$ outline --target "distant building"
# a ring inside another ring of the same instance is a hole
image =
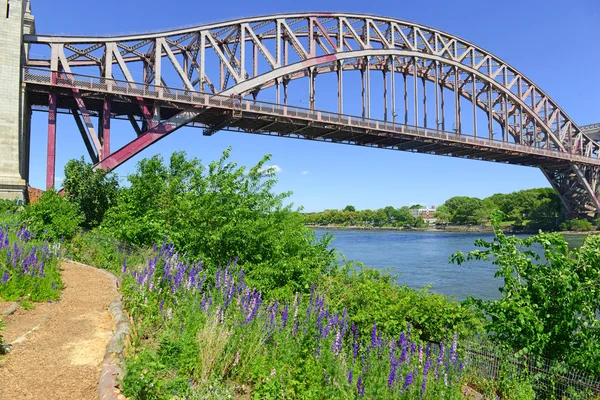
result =
[[[409,211],[410,213],[415,219],[421,216],[426,223],[430,224],[434,224],[439,220],[435,216],[437,210],[436,210],[435,206],[433,206],[429,208],[425,208],[411,209]]]

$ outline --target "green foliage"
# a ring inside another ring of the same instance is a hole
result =
[[[68,256],[75,261],[94,266],[100,268],[118,272],[125,261],[132,265],[142,265],[149,256],[150,251],[141,249],[122,242],[106,234],[101,234],[89,231],[87,232],[81,232],[74,236],[67,245]]]
[[[54,241],[63,239],[70,239],[77,231],[83,219],[76,205],[72,204],[68,200],[52,189],[45,192],[40,198],[38,203],[32,204],[25,208],[23,215],[23,219],[26,224],[34,235],[40,238],[47,238]]]
[[[459,225],[472,224],[479,224],[482,220],[481,210],[483,209],[483,203],[480,199],[471,197],[461,196],[457,196],[449,199],[444,203],[445,210],[449,212],[451,216],[451,222]]]
[[[19,211],[22,207],[18,202],[14,200],[10,200],[0,199],[0,216],[1,216],[7,212],[12,213]]]
[[[501,210],[506,214],[516,229],[525,228],[524,222],[528,221],[527,228],[533,230],[553,230],[558,228],[560,222],[566,218],[560,199],[554,190],[549,188],[541,188],[519,191],[508,194],[496,194],[482,200],[474,197],[458,196],[449,199],[437,208],[436,215],[439,221],[459,225],[476,225],[488,221],[490,214],[496,210]],[[312,225],[367,226],[387,226],[392,227],[415,226],[415,218],[410,214],[410,210],[423,207],[419,204],[397,208],[390,206],[377,210],[362,210],[356,211],[351,205],[343,210],[326,210],[322,212],[304,214],[305,223]],[[382,210],[385,214],[386,220],[381,214]]]
[[[405,225],[414,225],[415,219],[410,213],[408,207],[402,207],[396,210],[393,206],[388,206],[382,209],[372,210],[369,209],[356,211],[353,206],[349,206],[342,210],[326,210],[322,212],[303,214],[304,223],[312,225],[361,226],[386,227],[401,227]]]
[[[424,228],[428,226],[428,223],[425,222],[422,216],[419,215],[416,219],[414,223],[414,227],[419,228]]]
[[[500,290],[503,297],[497,301],[486,301],[471,299],[471,303],[489,316],[487,329],[494,340],[506,344],[516,351],[539,355],[555,360],[564,361],[567,365],[600,374],[600,360],[597,356],[600,352],[600,280],[600,236],[589,236],[580,249],[569,250],[567,243],[560,234],[541,233],[525,239],[505,236],[499,228],[502,214],[497,212],[493,218],[496,236],[493,242],[477,240],[475,244],[483,249],[470,252],[466,258],[489,260],[499,268],[495,276],[503,279],[504,283]],[[460,264],[465,261],[465,255],[459,252],[452,256],[452,260]],[[542,247],[545,260],[540,263],[540,256],[532,249]]]
[[[291,302],[267,301],[256,291],[244,285],[242,272],[233,269],[221,270],[214,276],[207,276],[198,264],[185,265],[165,245],[146,267],[122,275],[124,302],[134,322],[132,341],[126,359],[127,373],[122,383],[126,396],[138,399],[252,398],[267,399],[293,398],[314,399],[354,399],[359,398],[396,399],[462,399],[462,381],[456,346],[449,343],[442,354],[419,341],[410,330],[389,337],[375,326],[363,335],[353,329],[345,312],[336,313],[315,290],[309,298],[298,296]]]
[[[58,257],[60,253],[60,246],[32,238],[27,228],[18,228],[14,225],[0,225],[0,301],[11,301],[20,300],[26,304],[30,301],[38,302],[58,299],[61,288],[61,279],[58,266]]]
[[[221,159],[204,166],[196,159],[187,160],[184,153],[174,153],[167,164],[158,156],[140,161],[135,173],[129,176],[130,187],[122,189],[117,205],[107,212],[102,229],[117,238],[138,246],[149,247],[168,236],[178,249],[191,257],[202,257],[204,263],[212,268],[235,259],[246,268],[250,282],[264,290],[278,289],[290,293],[304,288],[329,268],[333,260],[333,253],[327,249],[330,236],[317,239],[314,231],[305,227],[301,216],[282,202],[290,193],[275,194],[271,191],[276,182],[275,172],[265,168],[268,156],[248,170],[229,160],[230,150],[226,150]]]
[[[1,333],[4,330],[5,322],[0,319],[0,355],[4,355],[5,354],[10,350],[9,346],[5,343],[4,339]]]
[[[70,160],[65,167],[65,174],[64,187],[66,196],[72,203],[76,204],[80,212],[84,217],[81,223],[82,227],[89,229],[98,226],[101,222],[106,212],[116,201],[119,189],[119,185],[116,175],[101,169],[94,170],[92,165],[85,162],[83,157],[79,160]]]
[[[576,231],[590,231],[595,229],[591,222],[585,219],[572,219],[561,223],[560,228],[561,230]]]
[[[392,335],[407,329],[409,322],[412,326],[414,334],[423,340],[441,341],[447,338],[448,332],[457,332],[461,338],[470,338],[483,332],[483,322],[472,310],[445,296],[431,292],[427,289],[416,290],[397,284],[393,276],[366,267],[360,263],[355,268],[351,263],[347,263],[344,269],[323,279],[319,286],[336,310],[347,309],[351,319],[363,333],[367,333],[376,321],[380,330],[387,334]]]
[[[539,229],[550,230],[556,229],[561,220],[565,217],[563,207],[559,197],[552,188],[539,188],[519,191],[508,194],[496,194],[490,197],[490,198],[499,209],[519,226],[523,221],[529,220],[527,227],[535,230]]]
[[[435,216],[439,219],[440,222],[445,222],[449,223],[452,219],[452,215],[451,210],[445,205],[443,204],[437,208]]]

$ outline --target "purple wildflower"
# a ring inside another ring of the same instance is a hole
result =
[[[2,276],[2,284],[6,284],[9,278],[9,276],[6,270],[5,270]]]
[[[123,261],[122,268],[122,275],[125,275],[127,271],[126,257]]]
[[[405,380],[404,387],[403,385],[402,391],[406,390],[413,382],[414,377],[414,373],[410,373],[406,376]]]
[[[288,314],[288,304],[286,303],[285,307],[282,313],[282,324],[281,329],[284,330],[287,324]]]
[[[443,342],[441,343],[440,344],[440,352],[438,358],[438,365],[442,365],[444,357],[444,346]]]
[[[365,388],[363,382],[362,374],[359,374],[359,376],[357,382],[357,392],[359,397],[363,397],[364,396]]]
[[[353,376],[353,369],[351,368],[348,374],[348,384],[352,384]]]
[[[371,346],[372,348],[376,348],[378,344],[377,331],[377,329],[376,322],[375,322],[372,329],[372,339]]]
[[[458,360],[457,351],[457,334],[458,333],[454,332],[454,336],[451,348],[451,361],[452,361],[454,365],[456,365]]]
[[[420,393],[422,398],[424,394],[425,394],[427,382],[426,378],[424,376],[422,383]]]
[[[398,360],[393,356],[393,352],[390,352],[390,360],[391,364],[390,371],[388,377],[388,388],[392,388],[396,378],[396,372],[398,365]]]
[[[342,347],[342,334],[339,328],[338,328],[336,332],[336,336],[333,342],[331,349],[336,356],[337,356],[341,353]]]

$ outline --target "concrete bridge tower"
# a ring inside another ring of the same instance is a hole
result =
[[[0,198],[11,199],[24,199],[26,195],[27,184],[29,177],[29,155],[31,111],[27,98],[25,84],[21,82],[21,68],[22,62],[28,55],[28,48],[23,47],[23,35],[35,33],[34,17],[31,15],[30,0],[0,0]]]

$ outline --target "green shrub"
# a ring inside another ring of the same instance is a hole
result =
[[[45,192],[40,198],[38,203],[32,204],[26,207],[23,213],[23,219],[26,224],[34,235],[40,238],[46,238],[54,241],[72,238],[79,228],[79,225],[83,219],[76,205],[71,203],[57,192],[52,189]]]
[[[87,231],[76,234],[67,245],[68,256],[73,260],[99,268],[106,269],[116,273],[120,271],[125,260],[130,265],[142,265],[150,252],[149,250],[143,250],[122,242],[106,234],[102,234]]]
[[[458,332],[461,339],[467,339],[483,332],[483,322],[472,310],[445,296],[431,292],[426,289],[416,290],[397,284],[391,275],[359,265],[357,270],[347,263],[346,269],[325,277],[321,280],[319,285],[335,309],[347,308],[352,321],[366,334],[376,320],[382,332],[392,335],[407,328],[411,323],[415,335],[419,336],[421,340],[441,341],[447,338],[448,332]]]
[[[10,200],[0,199],[0,215],[2,215],[6,213],[6,212],[13,213],[19,211],[22,207],[18,202],[14,200]]]
[[[9,349],[8,349],[3,337],[1,333],[4,329],[5,323],[0,318],[0,355],[6,354],[7,353]]]
[[[505,236],[500,228],[501,214],[495,214],[493,218],[496,235],[492,243],[479,239],[474,243],[483,249],[470,252],[466,258],[459,251],[452,259],[460,264],[467,259],[491,260],[499,268],[495,276],[504,280],[501,299],[496,301],[471,300],[472,305],[488,316],[486,327],[491,338],[510,347],[515,351],[524,352],[563,362],[567,365],[587,372],[600,373],[600,321],[600,236],[588,236],[581,248],[571,250],[562,235],[543,233],[524,239]],[[542,247],[545,260],[539,262],[540,256],[532,250],[532,246]]]
[[[115,204],[118,194],[119,188],[118,180],[115,174],[106,171],[102,169],[94,170],[92,164],[86,163],[82,157],[80,160],[71,160],[66,164],[65,169],[64,189],[66,198],[77,206],[80,212],[83,216],[81,223],[84,228],[89,229],[98,226],[101,222],[106,212],[111,206]]]
[[[334,255],[327,247],[331,237],[317,238],[314,231],[304,226],[301,216],[283,203],[290,193],[275,194],[271,191],[276,182],[275,173],[266,167],[267,157],[248,170],[230,161],[228,149],[221,159],[204,166],[196,159],[187,160],[184,153],[173,153],[167,165],[160,156],[140,161],[134,174],[128,177],[130,185],[122,190],[116,206],[109,209],[101,226],[102,230],[123,241],[139,246],[148,248],[168,237],[179,251],[193,258],[201,257],[205,266],[214,269],[234,259],[246,269],[249,280],[261,290],[292,294],[298,290],[305,290],[311,282],[333,265]]]
[[[576,231],[590,231],[594,229],[594,227],[591,222],[585,219],[572,219],[561,223],[560,228],[561,230]]]

